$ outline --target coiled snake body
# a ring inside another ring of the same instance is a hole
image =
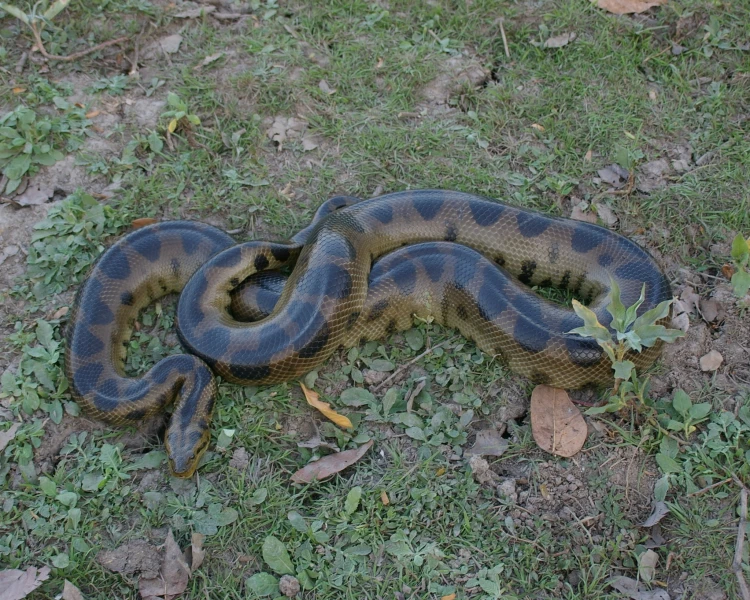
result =
[[[227,235],[211,226],[190,222],[167,222],[140,229],[122,238],[105,252],[78,293],[67,334],[66,370],[74,397],[90,415],[114,424],[134,424],[177,401],[165,440],[174,475],[191,476],[210,438],[209,424],[216,394],[215,374],[239,384],[269,384],[296,378],[321,364],[340,346],[349,346],[412,326],[412,315],[432,318],[474,340],[480,348],[532,380],[566,388],[612,381],[610,362],[595,341],[568,332],[583,323],[571,310],[539,297],[526,286],[557,286],[587,298],[602,324],[609,325],[611,317],[605,309],[611,278],[619,284],[624,305],[635,303],[645,282],[645,299],[640,314],[672,296],[669,283],[651,256],[629,239],[595,225],[551,217],[459,192],[423,190],[395,193],[335,209],[353,200],[339,197],[325,204],[314,224],[287,243],[253,242],[237,244]],[[139,379],[123,375],[126,344],[139,310],[166,293],[182,291],[177,310],[178,336],[189,354],[166,357]],[[658,355],[659,345],[629,357],[639,368],[652,363]],[[287,282],[268,271],[295,264]]]

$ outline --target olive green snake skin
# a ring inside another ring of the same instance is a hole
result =
[[[528,286],[563,287],[586,299],[606,327],[612,319],[605,309],[611,279],[619,284],[624,305],[634,304],[645,284],[644,312],[672,296],[669,282],[651,256],[629,239],[595,225],[547,216],[465,193],[434,190],[419,190],[390,194],[357,203],[351,198],[334,198],[322,208],[313,224],[286,244],[258,241],[237,244],[227,234],[202,223],[179,221],[159,223],[130,233],[111,246],[95,265],[76,297],[67,334],[66,371],[74,397],[88,414],[115,425],[135,424],[175,404],[165,440],[173,474],[190,477],[210,439],[210,421],[216,396],[215,374],[233,383],[263,385],[294,379],[321,365],[335,350],[412,327],[414,314],[457,329],[486,352],[532,380],[564,388],[612,381],[611,363],[595,341],[567,332],[583,324],[572,310],[538,297]],[[125,347],[140,309],[171,292],[181,292],[177,310],[178,336],[188,354],[168,356],[139,378],[124,377]],[[660,344],[628,357],[639,369],[653,363],[661,349]],[[277,269],[294,266],[287,280]]]

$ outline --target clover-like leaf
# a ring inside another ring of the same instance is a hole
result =
[[[750,255],[750,244],[741,234],[737,234],[733,240],[732,244],[731,253],[732,258],[739,263],[742,263],[747,260]]]
[[[688,394],[681,389],[675,391],[673,399],[672,404],[674,408],[679,414],[683,416],[687,416],[692,406],[692,402]]]
[[[622,361],[615,361],[612,366],[614,372],[615,378],[622,380],[628,380],[630,377],[632,372],[635,367],[634,363],[628,360]]]

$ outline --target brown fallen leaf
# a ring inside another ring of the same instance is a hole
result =
[[[389,505],[390,501],[387,493],[384,489],[380,494],[381,503],[385,506]]]
[[[85,600],[82,594],[78,588],[67,580],[65,580],[61,600]]]
[[[571,219],[595,224],[597,223],[597,216],[593,212],[586,210],[589,206],[585,201],[583,201],[573,207],[570,217]]]
[[[586,440],[587,434],[587,427],[584,419],[577,407],[572,403],[567,393],[563,390],[545,385],[539,385],[533,390],[531,398],[531,422],[533,438],[543,450],[559,456],[568,457],[575,455],[582,447]]]
[[[370,449],[373,444],[372,439],[358,448],[349,450],[334,454],[328,455],[315,462],[311,463],[294,473],[291,477],[291,481],[298,483],[309,483],[316,480],[322,480],[341,471],[355,463]]]
[[[494,429],[485,429],[477,432],[474,445],[465,452],[469,455],[473,454],[481,456],[500,456],[504,454],[508,447],[508,441],[502,437],[501,433]]]
[[[338,413],[330,407],[330,404],[319,400],[319,394],[316,392],[307,388],[304,384],[300,382],[301,388],[309,405],[315,408],[330,420],[340,427],[345,428],[353,428],[351,421],[345,416]]]
[[[603,223],[610,227],[616,225],[619,219],[610,207],[605,204],[600,204],[594,203],[593,206],[596,210],[599,217]]]
[[[724,308],[719,302],[714,299],[702,299],[699,304],[699,310],[704,320],[708,323],[714,322],[715,321],[720,322],[724,320],[725,314]]]
[[[653,550],[649,549],[638,557],[638,573],[642,581],[649,584],[655,576],[656,566],[658,562],[658,555]]]
[[[639,525],[641,527],[652,527],[658,523],[668,514],[669,514],[670,510],[666,503],[662,501],[659,501],[654,503],[651,515],[650,515],[646,521]]]
[[[30,567],[23,571],[15,569],[4,570],[0,571],[0,598],[3,600],[21,600],[40,586],[43,582],[49,578],[50,568],[45,566],[37,570],[35,567]]]
[[[543,125],[537,123],[533,123],[530,127],[538,131],[543,132],[545,131],[545,129]]]
[[[664,590],[659,589],[649,590],[643,585],[634,579],[623,576],[616,576],[609,580],[608,584],[619,592],[632,600],[670,600],[669,594]]]
[[[735,270],[733,266],[729,264],[726,264],[721,267],[721,271],[725,278],[730,279],[731,279],[735,272]]]
[[[577,35],[575,32],[571,32],[560,35],[551,37],[546,40],[542,45],[543,48],[552,49],[560,48],[565,46],[571,42],[576,39]]]
[[[13,440],[20,425],[19,423],[13,423],[10,428],[6,431],[0,433],[0,452],[2,452],[12,440]]]
[[[611,13],[619,15],[637,13],[641,13],[653,7],[665,4],[668,0],[597,0],[597,6]]]
[[[192,574],[200,567],[204,560],[205,556],[205,550],[203,550],[203,543],[206,535],[199,533],[193,533],[191,537],[191,545],[186,548],[183,554],[186,562],[190,567],[190,573]]]
[[[12,89],[13,94],[17,95],[22,93],[27,90],[26,89],[26,88],[18,86],[13,88]]]
[[[319,82],[318,86],[322,92],[328,95],[332,95],[332,94],[336,93],[336,89],[330,87],[330,86],[325,79],[324,79]]]
[[[164,548],[165,552],[160,571],[158,576],[154,578],[141,577],[139,581],[139,591],[143,600],[172,600],[178,597],[187,587],[191,571],[170,530],[167,535]]]
[[[157,223],[157,219],[153,218],[143,217],[145,218],[138,218],[133,220],[131,224],[132,228],[135,229],[141,228]]]
[[[455,600],[456,598],[456,594],[454,593],[452,593],[441,597],[441,600]]]
[[[701,370],[705,372],[712,371],[716,371],[720,367],[723,362],[723,357],[717,350],[712,350],[705,355],[701,357],[699,361]]]

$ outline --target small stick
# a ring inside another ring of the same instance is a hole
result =
[[[15,72],[17,73],[21,73],[24,69],[26,62],[28,58],[28,52],[23,52],[20,58],[15,67]]]
[[[706,492],[710,490],[725,484],[733,480],[731,477],[718,482],[686,495],[690,497],[701,495]]]
[[[504,19],[502,16],[499,20],[499,24],[501,35],[503,42],[505,54],[508,59],[510,59],[509,47],[508,44],[506,34],[504,30],[503,21],[504,23]]]
[[[750,591],[744,577],[742,570],[742,558],[744,545],[747,520],[747,505],[748,495],[747,488],[735,478],[736,481],[741,485],[740,498],[740,515],[734,559],[732,565],[732,571],[735,573],[743,600],[750,600]]]
[[[385,385],[391,381],[406,369],[428,354],[435,350],[435,349],[444,345],[453,339],[452,337],[451,340],[446,340],[430,347],[422,353],[400,367],[381,383],[372,388],[372,392],[377,392]]]
[[[51,60],[63,61],[67,62],[75,60],[84,56],[102,49],[106,47],[127,41],[129,38],[125,36],[99,44],[95,46],[68,56],[61,56],[48,53],[44,47],[40,34],[40,32],[37,28],[36,24],[32,22],[30,26],[34,36],[36,46],[44,57]]]

